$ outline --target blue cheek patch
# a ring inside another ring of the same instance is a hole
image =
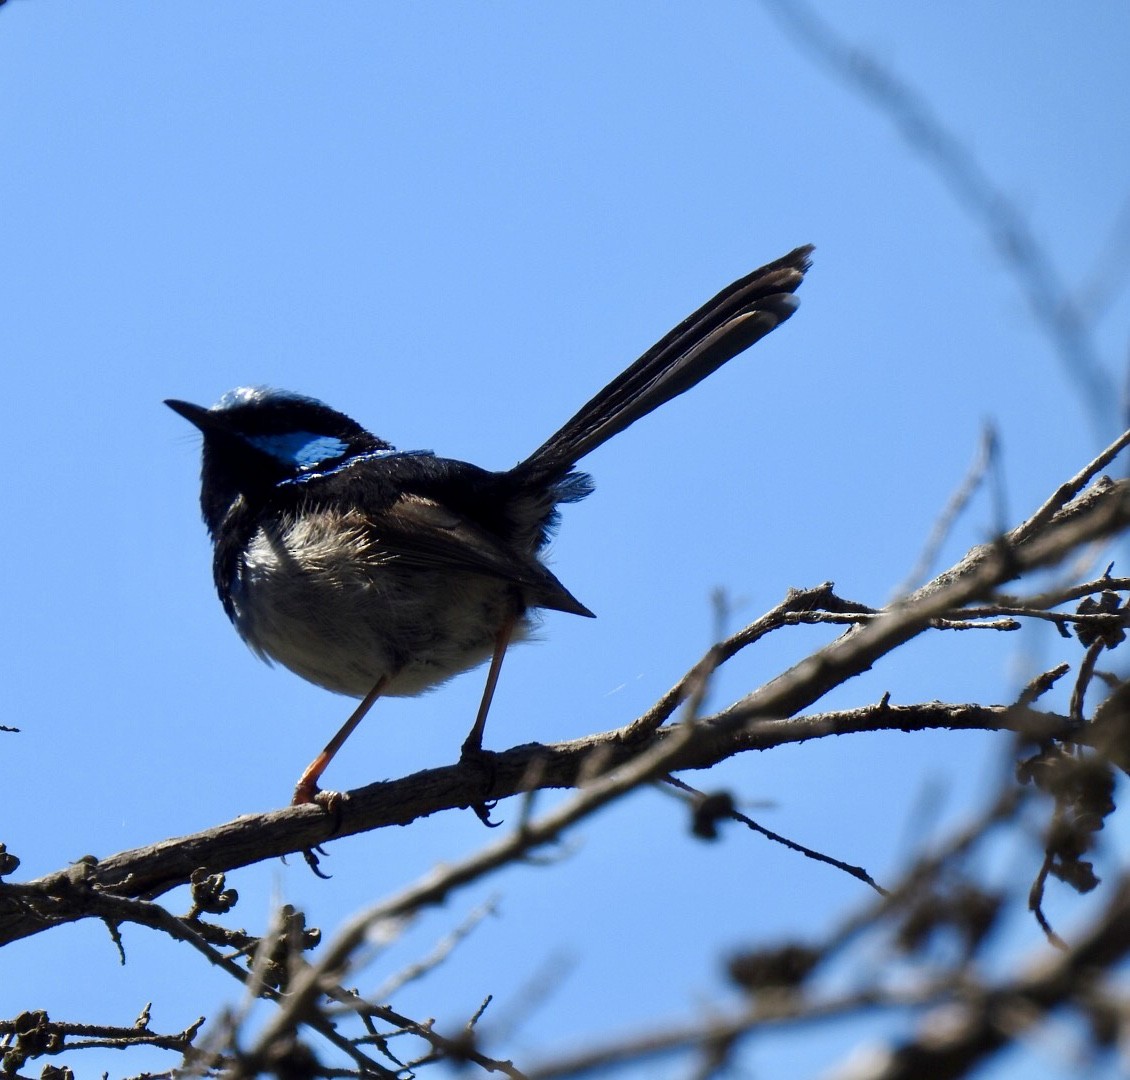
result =
[[[300,468],[305,468],[343,455],[348,449],[347,443],[333,436],[320,436],[310,432],[298,431],[278,434],[250,436],[247,440],[252,446],[284,463]]]

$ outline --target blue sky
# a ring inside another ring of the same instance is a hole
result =
[[[229,627],[211,587],[210,550],[198,512],[198,438],[161,400],[213,401],[234,385],[268,383],[321,397],[391,441],[502,469],[526,455],[606,381],[723,284],[802,242],[818,245],[798,316],[738,361],[590,456],[597,493],[566,512],[551,565],[598,620],[548,615],[540,638],[509,655],[486,735],[489,747],[568,738],[626,723],[671,685],[711,642],[710,590],[725,587],[745,620],[778,601],[788,588],[832,579],[852,599],[881,604],[909,571],[939,510],[970,464],[986,418],[998,425],[1009,515],[1018,520],[1091,456],[1100,438],[1078,391],[985,233],[877,112],[801,52],[760,4],[291,4],[10,3],[0,9],[0,216],[8,517],[4,540],[6,722],[2,836],[28,876],[283,804],[297,775],[351,705],[255,660]],[[430,914],[372,974],[373,987],[493,894],[500,909],[431,982],[406,993],[403,1008],[458,1023],[490,992],[510,1009],[538,972],[568,957],[569,975],[505,1047],[519,1059],[724,1000],[719,954],[731,946],[822,928],[867,897],[856,882],[735,831],[717,846],[691,841],[677,803],[646,792],[577,831],[558,866],[518,869]],[[1060,5],[907,4],[817,4],[839,32],[915,87],[1027,219],[1070,289],[1105,305],[1088,328],[1114,388],[1123,386],[1130,302],[1095,285],[1096,267],[1126,268],[1130,11],[1110,2],[1067,20]],[[994,739],[953,735],[844,739],[736,761],[701,781],[771,805],[758,812],[768,826],[889,877],[905,856],[916,799],[933,784],[946,822],[995,775]],[[237,999],[236,988],[182,948],[127,928],[123,969],[102,927],[84,923],[4,951],[0,961],[0,1015],[42,1006],[59,1018],[128,1023],[155,991],[154,1026],[174,1030]],[[276,897],[299,904],[328,933],[353,909],[488,839],[470,814],[451,815],[332,845],[331,883],[315,881],[298,861],[233,875],[244,923],[259,925]],[[835,701],[1005,700],[1057,647],[1042,636],[1007,641],[930,639],[842,692]],[[417,700],[380,702],[326,779],[345,788],[453,761],[479,699],[481,672]],[[718,681],[716,704],[759,683],[827,635],[798,631],[741,658]],[[813,1075],[853,1041],[839,1036],[751,1048],[750,1065]],[[951,560],[997,525],[982,498],[945,550]],[[1062,1063],[1034,1051],[985,1075],[1063,1076]],[[139,1057],[105,1059],[111,1072],[162,1066]],[[1069,924],[1078,910],[1054,895],[1049,910]]]

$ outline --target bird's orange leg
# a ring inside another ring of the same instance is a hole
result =
[[[333,758],[374,704],[385,685],[388,677],[382,676],[355,709],[345,723],[319,754],[304,771],[295,787],[291,805],[296,805],[322,801],[319,797],[330,796],[335,793],[321,792],[318,787],[318,782]]]
[[[504,657],[515,626],[516,616],[510,616],[498,632],[483,694],[474,724],[462,746],[461,757],[466,758],[481,755],[484,730],[487,717],[493,698]]]

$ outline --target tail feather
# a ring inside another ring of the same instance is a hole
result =
[[[565,425],[516,468],[538,474],[564,472],[591,451],[667,401],[682,394],[788,319],[800,303],[793,295],[810,266],[811,245],[805,245],[735,281],[674,328],[589,401]]]

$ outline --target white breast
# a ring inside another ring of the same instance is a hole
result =
[[[487,576],[454,571],[403,567],[394,555],[382,554],[367,538],[359,518],[323,511],[257,533],[243,555],[232,592],[233,620],[243,639],[264,659],[277,661],[308,680],[336,692],[362,698],[383,676],[388,679],[384,693],[394,696],[412,696],[484,661],[491,653],[497,631],[518,605],[508,584]],[[515,638],[523,637],[526,627],[521,619]]]

